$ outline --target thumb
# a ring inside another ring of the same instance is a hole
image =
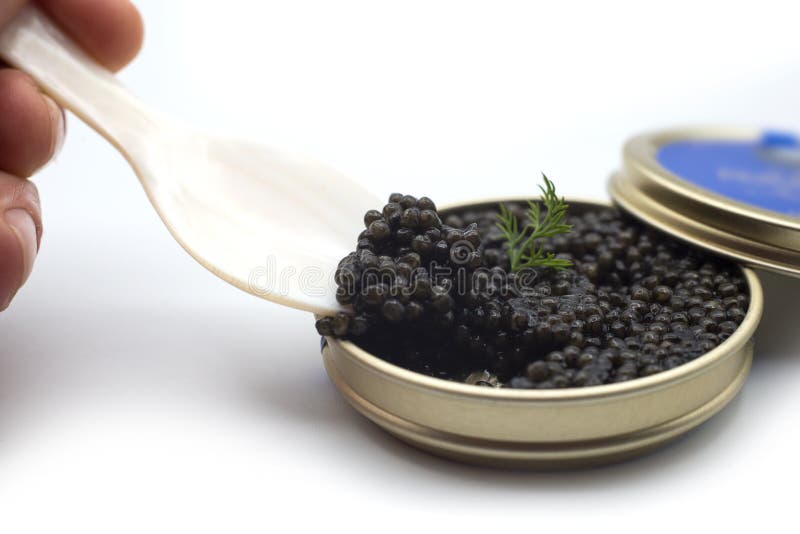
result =
[[[38,251],[42,227],[38,192],[34,184],[28,180],[16,177],[0,171],[0,244],[0,310],[7,308],[11,301],[30,274]]]

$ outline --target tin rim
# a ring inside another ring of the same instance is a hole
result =
[[[613,199],[626,211],[649,224],[698,246],[735,260],[791,276],[800,276],[800,219],[745,204],[694,185],[663,168],[658,162],[656,156],[658,149],[666,143],[682,140],[753,140],[760,134],[754,129],[730,129],[712,128],[678,129],[639,135],[628,141],[623,149],[623,170],[613,175],[609,183],[609,191]]]
[[[328,343],[337,346],[346,351],[361,364],[377,371],[392,379],[426,390],[498,401],[541,402],[588,400],[609,397],[615,397],[668,387],[678,381],[686,380],[716,364],[729,353],[742,347],[751,339],[763,312],[763,293],[759,279],[753,271],[745,267],[739,266],[747,284],[750,300],[745,318],[731,336],[712,350],[693,360],[674,368],[646,377],[642,377],[619,383],[575,388],[536,390],[482,387],[428,376],[400,367],[371,354],[350,341],[326,337]],[[446,206],[440,211],[447,211],[469,207],[478,207],[499,202],[519,202],[527,199],[501,199],[496,201],[464,202]],[[610,207],[609,203],[594,201],[583,201],[576,199],[568,199],[569,203],[590,204],[600,207]]]
[[[530,467],[538,469],[557,469],[593,466],[616,462],[646,453],[702,424],[722,409],[737,395],[744,383],[751,368],[753,345],[752,340],[743,347],[743,362],[732,380],[705,403],[675,418],[625,434],[619,434],[603,438],[563,442],[523,442],[471,437],[423,425],[412,419],[398,416],[366,398],[339,370],[333,352],[323,352],[323,361],[331,381],[356,411],[391,434],[415,447],[437,455],[460,461],[494,467]]]

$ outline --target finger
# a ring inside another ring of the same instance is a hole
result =
[[[6,308],[30,275],[39,247],[42,232],[41,215],[38,193],[34,184],[27,180],[0,171],[0,231],[0,311]]]
[[[0,26],[4,25],[8,21],[10,20],[19,9],[27,0],[6,0],[1,2],[0,3]]]
[[[30,77],[13,69],[0,69],[0,147],[0,169],[17,176],[28,177],[45,164],[56,154],[64,139],[65,123],[63,112],[50,98],[42,94]]]
[[[123,67],[135,57],[141,47],[143,38],[143,23],[139,12],[129,0],[39,0],[40,5],[80,44],[96,59],[108,68],[115,71]]]

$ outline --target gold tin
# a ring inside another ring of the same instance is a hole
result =
[[[518,390],[475,386],[429,377],[398,367],[364,351],[352,342],[331,338],[324,339],[322,352],[326,371],[340,392],[357,411],[401,440],[438,455],[470,463],[507,467],[560,468],[610,463],[641,454],[683,434],[702,423],[724,407],[739,391],[750,369],[753,351],[753,335],[762,314],[763,296],[759,280],[751,270],[742,267],[750,295],[749,309],[742,323],[732,336],[710,352],[682,366],[651,376],[617,384],[555,390]],[[608,204],[572,201],[569,209],[578,212]],[[480,208],[497,203],[451,205],[449,209]]]
[[[800,277],[800,219],[741,203],[696,186],[665,170],[657,161],[658,150],[666,143],[691,140],[750,141],[760,138],[760,132],[753,129],[700,128],[670,130],[636,136],[627,142],[623,150],[623,169],[611,177],[609,188],[610,196],[621,208],[650,225],[691,243],[738,262],[791,276]]]

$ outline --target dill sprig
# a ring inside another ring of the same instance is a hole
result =
[[[541,201],[544,205],[544,213],[538,202],[528,201],[527,221],[521,230],[517,217],[503,205],[500,205],[500,212],[497,217],[497,227],[501,230],[507,241],[512,273],[524,268],[537,267],[548,267],[558,270],[564,269],[572,266],[571,260],[556,258],[552,252],[545,252],[541,244],[536,241],[571,231],[572,225],[562,223],[568,207],[563,198],[559,198],[556,194],[554,184],[543,174],[544,184],[539,186],[542,193]]]

